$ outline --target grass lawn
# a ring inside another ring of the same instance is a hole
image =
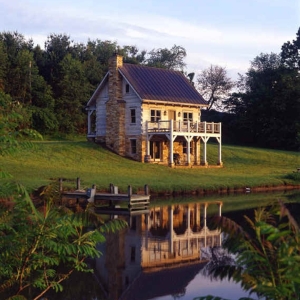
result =
[[[86,188],[96,183],[97,190],[106,190],[111,182],[119,187],[119,192],[125,192],[128,185],[132,185],[134,191],[142,189],[145,184],[149,185],[151,193],[164,192],[186,192],[204,190],[213,190],[233,188],[258,187],[266,187],[293,184],[300,184],[300,173],[293,173],[300,165],[300,157],[299,152],[292,152],[253,148],[228,145],[223,145],[222,152],[223,168],[177,168],[173,169],[166,166],[142,163],[123,158],[95,144],[85,141],[83,137],[81,140],[71,141],[46,141],[34,142],[32,147],[21,149],[13,154],[0,157],[1,170],[12,174],[15,181],[24,184],[30,191],[61,177],[67,179],[63,186],[74,188],[76,177],[81,177],[81,188]],[[217,161],[218,146],[211,143],[208,147],[208,161],[210,165],[215,165]]]

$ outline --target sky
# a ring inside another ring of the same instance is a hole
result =
[[[7,31],[16,31],[21,34],[27,39],[32,38],[35,45],[38,44],[42,47],[50,34],[67,34],[76,43],[85,43],[89,40],[103,40],[116,41],[120,46],[129,45],[135,45],[140,51],[164,48],[170,49],[174,44],[186,48],[187,56],[185,60],[187,66],[185,71],[198,73],[212,64],[225,67],[230,77],[235,78],[238,73],[245,73],[249,67],[252,60],[261,53],[280,53],[281,47],[285,42],[294,40],[300,25],[300,0],[110,0],[0,0],[0,32]]]

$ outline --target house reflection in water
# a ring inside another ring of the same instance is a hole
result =
[[[103,255],[96,262],[96,271],[107,294],[107,299],[150,299],[156,297],[173,294],[182,294],[188,284],[201,269],[205,263],[201,256],[201,248],[221,246],[221,234],[219,230],[210,230],[206,224],[208,206],[216,206],[216,213],[221,214],[222,202],[213,202],[209,203],[178,204],[170,206],[159,206],[150,208],[149,213],[125,217],[130,227],[120,232],[108,235],[106,243],[98,246]]]

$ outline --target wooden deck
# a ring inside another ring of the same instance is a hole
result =
[[[95,208],[95,212],[99,213],[108,214],[129,214],[148,213],[149,211],[150,199],[149,190],[147,185],[145,185],[144,190],[144,194],[132,194],[132,190],[131,186],[128,186],[127,194],[121,193],[123,194],[118,194],[118,188],[111,184],[110,187],[110,193],[97,193],[95,185],[90,188],[86,190],[76,190],[71,192],[65,191],[67,192],[62,191],[62,186],[61,191],[62,198],[69,199],[77,199],[78,204],[82,198],[86,203],[94,203]],[[123,206],[122,208],[119,206]]]
[[[166,121],[151,122],[147,121],[146,124],[146,133],[160,134],[164,134],[171,133],[178,135],[182,135],[189,134],[198,136],[201,135],[206,136],[217,137],[221,136],[221,123],[207,122],[178,121],[168,120]]]

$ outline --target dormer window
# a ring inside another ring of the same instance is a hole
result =
[[[126,84],[125,87],[125,92],[128,93],[129,93],[130,89],[130,88],[129,84]]]

